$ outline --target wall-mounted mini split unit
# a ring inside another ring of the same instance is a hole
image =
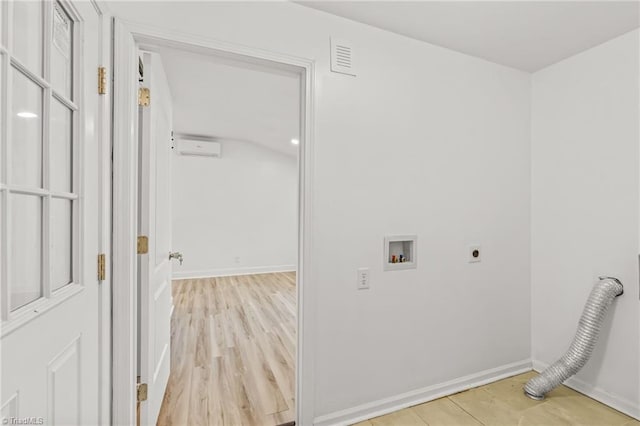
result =
[[[186,139],[181,138],[177,140],[177,150],[180,155],[197,156],[202,156],[220,158],[221,156],[221,142],[200,140],[184,138]]]

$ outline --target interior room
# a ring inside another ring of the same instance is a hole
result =
[[[156,48],[164,66],[173,97],[174,115],[174,146],[172,160],[172,175],[173,243],[184,256],[184,265],[174,265],[173,278],[195,278],[239,274],[295,271],[297,258],[297,159],[300,135],[300,78],[295,72],[231,59],[182,51],[170,48]],[[202,141],[203,146],[214,151],[198,152],[189,144],[189,140]]]
[[[170,371],[162,402],[149,417],[157,418],[157,425],[202,424],[241,424],[274,425],[290,423],[295,420],[296,282],[298,232],[298,154],[300,142],[300,75],[294,70],[236,57],[226,57],[170,47],[149,45],[139,55],[144,69],[143,84],[147,83],[149,67],[161,68],[170,96],[172,115],[171,122],[170,181],[171,234],[174,262],[172,269],[172,307],[161,315],[171,316]],[[162,308],[154,309],[156,317]]]
[[[7,424],[279,426],[640,425],[640,1],[226,1],[7,0],[0,3],[0,421]]]
[[[311,283],[305,290],[311,305],[312,361],[307,395],[312,414],[303,411],[299,424],[419,424],[433,422],[426,410],[396,413],[400,409],[505,378],[544,369],[562,355],[571,342],[589,292],[601,274],[618,277],[625,285],[624,296],[617,298],[604,324],[602,338],[585,368],[566,383],[574,391],[563,405],[551,396],[541,403],[529,403],[518,385],[509,396],[484,390],[466,404],[451,397],[447,413],[468,412],[481,424],[502,424],[504,417],[559,424],[624,424],[637,418],[640,397],[638,271],[638,62],[638,11],[636,3],[458,3],[325,2],[295,4],[289,3],[157,3],[150,9],[146,3],[129,2],[113,6],[116,15],[133,21],[291,55],[314,58],[316,75],[315,130],[313,149]],[[386,237],[416,236],[415,268],[394,269],[387,250]],[[346,70],[336,66],[336,45],[345,45],[352,54]],[[590,397],[605,405],[601,418]],[[480,261],[473,261],[473,248],[481,250]],[[428,26],[444,39],[429,38]],[[504,407],[481,411],[484,403]],[[455,22],[465,22],[465,29],[455,30]],[[583,407],[578,400],[582,394],[589,397]]]

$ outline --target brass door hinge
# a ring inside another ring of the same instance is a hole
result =
[[[137,241],[137,254],[147,254],[148,252],[148,237],[146,236],[138,236]]]
[[[98,280],[103,282],[106,278],[106,255],[102,253],[98,255]]]
[[[106,94],[107,90],[107,72],[105,67],[99,67],[98,70],[98,94],[102,95]]]
[[[137,386],[136,390],[137,396],[137,402],[139,402],[146,401],[148,396],[148,387],[146,383],[138,383]]]
[[[143,87],[139,89],[138,102],[139,106],[149,106],[150,104],[150,89],[146,88]]]

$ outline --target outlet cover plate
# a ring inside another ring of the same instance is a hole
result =
[[[369,281],[370,277],[370,275],[369,268],[359,268],[357,271],[357,288],[360,290],[369,289],[370,287]]]

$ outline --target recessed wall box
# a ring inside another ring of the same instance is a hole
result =
[[[415,269],[417,266],[417,236],[413,235],[402,235],[400,236],[391,236],[385,237],[384,244],[384,252],[383,267],[385,271],[401,270],[408,269]]]

